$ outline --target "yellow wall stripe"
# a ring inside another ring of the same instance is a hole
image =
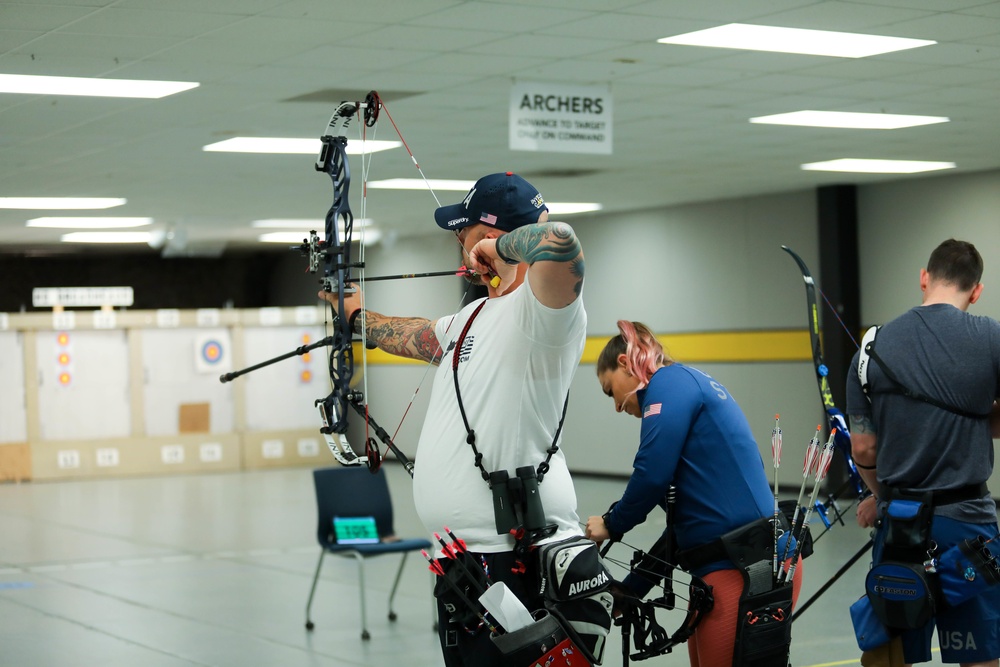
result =
[[[658,339],[668,352],[675,360],[685,363],[742,363],[798,361],[812,361],[812,355],[808,329],[795,330],[723,331],[665,334],[658,335]],[[581,361],[584,364],[593,364],[611,336],[592,336],[587,339]],[[379,350],[369,350],[367,360],[368,365],[383,365],[422,364],[423,362],[400,358]],[[360,366],[361,360],[361,346],[356,343],[354,347],[355,363]]]

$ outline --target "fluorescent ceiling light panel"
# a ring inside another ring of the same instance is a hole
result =
[[[551,215],[566,215],[597,211],[602,210],[602,204],[596,203],[574,202],[545,202]]]
[[[77,197],[0,197],[0,209],[47,210],[92,210],[112,208],[123,205],[128,201],[124,198],[99,198]]]
[[[201,84],[194,82],[112,79],[4,74],[0,74],[0,93],[10,93],[131,98],[158,99],[194,88]]]
[[[801,169],[805,170],[862,173],[889,173],[908,174],[955,168],[956,164],[951,162],[917,161],[897,160],[845,158],[822,162],[802,164]]]
[[[76,229],[115,229],[141,227],[152,224],[153,219],[146,217],[40,217],[26,221],[26,227],[45,228]]]
[[[318,155],[323,143],[318,139],[289,138],[273,137],[235,137],[226,140],[203,146],[203,151],[270,154],[305,154]],[[346,149],[347,154],[354,155],[379,152],[396,148],[402,145],[400,141],[376,140],[366,140],[348,141]]]
[[[860,58],[935,44],[935,41],[864,34],[743,24],[735,23],[708,29],[660,39],[659,43],[813,55],[853,58]]]
[[[424,190],[429,188],[435,191],[454,191],[467,192],[475,185],[475,181],[457,180],[442,180],[428,179],[425,183],[424,179],[408,178],[398,178],[369,182],[367,186],[371,189]],[[545,202],[551,214],[565,215],[602,210],[603,206],[599,203],[579,202]]]
[[[298,232],[290,231],[262,233],[258,238],[259,242],[272,243],[278,243],[298,245],[308,238],[309,234],[307,230]],[[378,243],[381,239],[382,235],[379,230],[369,229],[360,234],[354,234],[353,242],[361,242],[362,240],[367,244],[373,244]]]
[[[750,123],[833,128],[864,129],[895,129],[948,122],[951,118],[945,117],[890,114],[878,113],[841,112],[808,110],[750,118]]]
[[[325,227],[325,219],[262,219],[252,221],[251,226],[257,228],[305,230],[323,230]],[[357,229],[369,226],[373,220],[366,218],[355,218],[353,222],[354,229]],[[343,225],[338,223],[338,227],[342,229]]]
[[[414,190],[424,190],[428,189],[446,191],[460,191],[467,192],[475,185],[475,181],[467,180],[453,180],[431,179],[425,180],[414,178],[397,178],[368,182],[368,188],[381,189]]]
[[[61,241],[69,243],[87,243],[118,244],[139,243],[146,244],[152,239],[152,232],[73,232],[62,235]]]

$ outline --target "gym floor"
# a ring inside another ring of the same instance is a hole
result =
[[[316,509],[310,469],[285,469],[224,474],[0,484],[0,663],[3,667],[94,666],[107,667],[258,666],[307,667],[441,665],[430,600],[431,576],[419,554],[410,554],[395,605],[399,620],[388,622],[386,604],[399,556],[391,555],[367,561],[367,578],[370,642],[360,638],[357,568],[353,559],[326,557],[312,612],[315,630],[305,630],[305,605],[320,549],[315,540]],[[797,667],[860,665],[847,607],[860,596],[868,559],[866,555],[794,623],[791,662]],[[816,553],[805,562],[801,604],[866,543],[868,533],[850,524],[836,527],[816,544]],[[396,533],[416,538],[424,534],[412,505],[409,480],[400,465],[386,465],[396,516]],[[623,480],[576,478],[580,517],[602,513],[624,488]],[[663,524],[658,513],[626,537],[630,544],[647,548],[659,534]],[[614,628],[605,654],[604,665],[621,665],[621,639]],[[688,665],[685,646],[651,664]],[[663,615],[661,622],[671,632],[681,620],[679,611]],[[631,551],[618,544],[610,555],[627,562]]]

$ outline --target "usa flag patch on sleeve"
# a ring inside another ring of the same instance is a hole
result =
[[[643,418],[644,418],[660,414],[662,405],[662,403],[655,403],[648,405],[643,414]]]

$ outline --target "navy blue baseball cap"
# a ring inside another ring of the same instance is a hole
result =
[[[435,221],[443,229],[457,231],[474,224],[484,224],[508,232],[537,221],[542,210],[548,210],[540,193],[526,180],[511,172],[486,175],[479,179],[461,203],[437,208],[435,212]]]

